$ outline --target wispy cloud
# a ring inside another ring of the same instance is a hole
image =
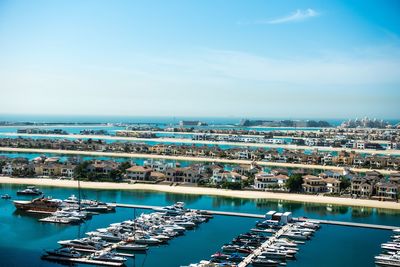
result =
[[[309,8],[310,9],[303,10],[299,9],[289,15],[273,19],[267,20],[263,20],[255,21],[254,24],[277,24],[290,23],[303,21],[320,15],[321,14],[313,9]]]

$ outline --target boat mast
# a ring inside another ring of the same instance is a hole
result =
[[[81,194],[80,185],[80,181],[78,178],[78,209],[80,212],[81,208]]]

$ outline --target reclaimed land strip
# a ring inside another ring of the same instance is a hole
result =
[[[251,134],[243,134],[237,133],[239,134],[223,133],[212,133],[190,132],[180,132],[162,131],[142,130],[144,131],[134,130],[131,131],[127,130],[117,130],[117,132],[125,132],[140,133],[147,132],[157,134],[161,134],[182,135],[200,135],[221,136],[235,136],[233,135],[241,136],[258,138],[262,138],[264,136],[261,134],[257,135]],[[299,139],[304,139],[302,140],[308,139],[308,137],[304,137],[285,135],[275,135],[271,138],[278,139],[292,138]],[[368,140],[369,143],[390,144],[390,141],[386,140]],[[281,131],[288,132],[292,132],[289,130],[283,130]],[[306,131],[309,132],[319,132],[317,131]],[[296,132],[300,130],[298,130],[293,130],[293,132]],[[312,138],[314,137],[309,137]]]
[[[282,148],[292,150],[312,150],[317,149],[321,151],[337,151],[335,152],[345,151],[349,152],[353,151],[357,153],[371,154],[394,155],[400,155],[400,150],[385,150],[363,149],[355,149],[332,147],[310,146],[302,146],[286,144],[267,144],[257,143],[237,142],[215,141],[196,140],[192,140],[187,138],[147,138],[125,137],[118,136],[96,135],[83,135],[71,134],[67,135],[47,134],[30,134],[8,133],[0,133],[0,135],[7,136],[35,137],[66,138],[78,138],[112,140],[120,140],[142,142],[174,143],[198,144],[209,145],[223,145],[245,147],[273,148]]]
[[[318,222],[322,224],[326,224],[342,226],[358,227],[363,228],[367,228],[385,230],[392,230],[400,228],[395,226],[382,225],[370,224],[350,222],[340,221],[324,220],[314,219],[310,219],[310,220]],[[209,210],[199,210],[199,211],[208,213],[214,215],[232,216],[239,217],[256,218],[263,219],[265,215],[261,214],[240,213],[236,212],[217,211]],[[116,207],[129,208],[148,209],[161,208],[157,206],[136,205],[134,204],[122,204],[116,203]]]
[[[94,182],[80,181],[81,188],[111,190],[136,190],[153,191],[180,194],[206,195],[248,199],[261,199],[290,201],[304,203],[329,204],[343,206],[349,206],[375,208],[393,210],[400,210],[400,203],[392,202],[385,202],[376,200],[344,198],[327,196],[322,196],[301,194],[279,193],[257,191],[239,190],[233,190],[210,188],[187,186],[173,186],[157,184],[144,184],[138,183],[134,184],[124,183],[100,182]],[[63,187],[77,188],[77,181],[71,180],[63,180],[43,178],[20,178],[0,177],[0,183],[7,184],[14,184]]]
[[[55,154],[74,155],[97,156],[109,157],[130,158],[137,158],[160,159],[183,161],[202,162],[229,164],[249,165],[253,163],[261,166],[268,167],[298,168],[325,170],[332,170],[342,172],[344,171],[344,167],[321,165],[313,165],[289,163],[269,162],[262,161],[240,160],[234,159],[212,158],[204,157],[184,156],[162,155],[154,154],[111,152],[87,151],[68,150],[52,149],[22,148],[6,147],[0,147],[0,152],[33,153],[46,153]],[[351,170],[359,173],[363,173],[375,170],[385,175],[389,175],[394,173],[398,173],[398,171],[383,170],[379,169],[353,168]]]

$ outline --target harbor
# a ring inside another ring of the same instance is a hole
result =
[[[197,264],[190,264],[189,267],[215,267],[220,266],[241,267],[254,266],[267,267],[286,266],[287,261],[296,259],[296,255],[299,251],[298,245],[303,244],[310,239],[320,227],[319,223],[309,220],[305,220],[301,222],[293,220],[291,212],[279,213],[275,211],[270,211],[265,214],[264,218],[256,223],[256,228],[251,229],[251,232],[244,233],[233,239],[230,243],[226,244],[221,247],[222,252],[218,252],[212,255],[210,261],[204,260]]]
[[[134,219],[112,224],[108,227],[99,229],[86,233],[87,237],[79,239],[57,241],[61,248],[53,250],[47,250],[41,258],[45,260],[56,261],[67,263],[80,263],[96,265],[113,266],[122,266],[127,259],[126,257],[134,257],[136,254],[130,254],[115,252],[120,250],[138,253],[147,253],[148,246],[157,246],[163,244],[167,244],[170,240],[179,236],[183,235],[186,230],[191,230],[208,221],[212,216],[191,210],[185,209],[183,202],[178,202],[173,205],[164,207],[157,208],[154,212],[147,214],[142,213],[139,217]]]
[[[17,214],[11,200],[1,200],[0,207],[3,211],[1,216],[2,221],[14,220],[12,231],[4,229],[3,235],[0,239],[12,244],[16,241],[9,235],[15,232],[27,233],[22,229],[38,229],[34,232],[29,232],[28,237],[36,242],[17,243],[21,248],[33,246],[38,248],[36,256],[31,256],[30,261],[40,260],[42,249],[54,249],[58,241],[84,238],[86,232],[92,232],[115,223],[133,219],[135,209],[137,214],[152,212],[154,208],[163,207],[179,201],[185,201],[189,209],[215,211],[214,218],[206,224],[191,231],[187,231],[184,236],[174,239],[165,244],[150,247],[149,252],[145,254],[135,253],[135,257],[127,257],[126,266],[132,266],[133,262],[140,265],[145,262],[144,266],[157,267],[160,258],[165,259],[165,266],[178,266],[194,262],[198,262],[205,257],[214,253],[227,241],[235,237],[240,233],[244,233],[255,227],[254,223],[268,210],[278,208],[280,204],[276,202],[266,201],[243,200],[208,196],[195,196],[145,191],[125,191],[82,189],[82,196],[86,199],[94,199],[106,203],[111,203],[116,200],[114,213],[103,213],[84,223],[76,225],[46,224],[38,222],[35,214],[27,215]],[[315,259],[315,254],[321,245],[328,243],[340,251],[341,248],[345,249],[341,242],[347,242],[350,236],[352,246],[362,246],[356,242],[367,239],[370,245],[359,250],[360,255],[355,252],[360,258],[363,253],[373,253],[377,255],[380,244],[388,238],[391,231],[385,231],[365,228],[324,225],[311,243],[303,245],[295,266],[309,266]],[[294,209],[296,217],[305,217],[331,220],[339,217],[333,210],[328,213],[326,205],[312,205],[308,207],[303,204],[284,204],[277,210],[281,211]],[[40,186],[40,191],[60,199],[66,199],[73,194],[77,194],[76,188],[61,188]],[[366,215],[359,221],[385,225],[386,219],[391,220],[394,215],[380,213],[372,215]],[[24,198],[24,196],[16,196],[15,192],[26,187],[15,185],[2,185],[2,194],[9,194],[13,199]],[[342,250],[343,259],[338,259],[331,265],[326,261],[323,266],[335,266],[344,260],[349,261],[350,254]],[[252,214],[257,216],[252,217],[228,216],[215,214],[219,211],[228,214]],[[36,266],[53,266],[54,262],[38,261]],[[136,204],[136,208],[124,208],[117,203]],[[195,251],[190,249],[194,243],[203,244]],[[363,267],[368,265],[373,259],[365,259]],[[368,218],[378,217],[381,221],[373,221]],[[234,222],[235,228],[225,227]],[[13,258],[12,261],[23,261],[24,259]],[[217,241],[212,244],[208,243],[210,239]],[[325,210],[329,216],[321,216]],[[324,258],[317,258],[319,262],[324,262]],[[351,209],[347,209],[347,214],[351,215]],[[353,216],[358,212],[362,212],[354,209]],[[143,209],[148,205],[153,209]],[[300,211],[294,207],[304,207]],[[349,223],[352,217],[347,217]],[[288,265],[295,262],[289,261]],[[42,236],[48,236],[45,240]],[[6,249],[7,253],[13,253]],[[127,254],[131,252],[122,251]],[[79,267],[81,263],[77,263]]]

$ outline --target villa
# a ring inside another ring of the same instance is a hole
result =
[[[264,189],[277,187],[280,188],[284,188],[286,182],[289,176],[280,174],[276,175],[271,173],[260,172],[255,175],[254,184],[254,188],[257,189]]]
[[[127,179],[132,180],[146,181],[150,180],[152,169],[150,168],[145,167],[141,166],[133,166],[127,169],[126,170],[126,175]]]

